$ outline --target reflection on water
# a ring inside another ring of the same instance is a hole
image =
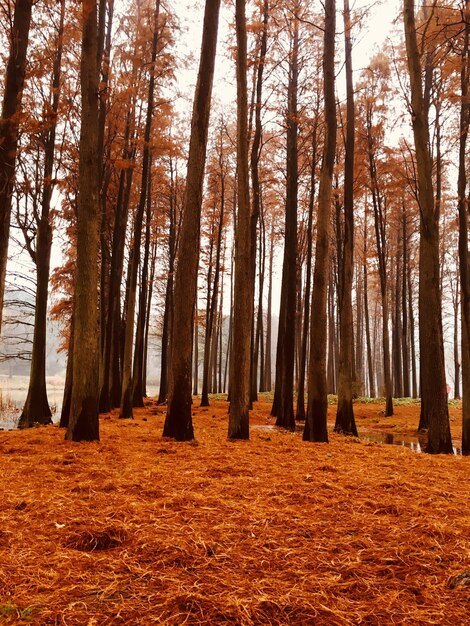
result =
[[[397,445],[408,448],[418,453],[426,451],[427,441],[427,437],[426,433],[420,433],[415,437],[411,437],[398,434],[388,433],[383,433],[372,431],[364,431],[360,433],[360,438],[368,441],[392,445]],[[453,442],[453,452],[457,455],[462,455],[461,444]]]
[[[363,440],[382,444],[395,445],[405,447],[417,453],[425,452],[427,444],[427,433],[418,433],[416,437],[397,434],[363,430],[359,433],[359,438]],[[251,428],[254,430],[270,431],[287,432],[282,428],[271,424],[259,425],[254,424]],[[453,442],[453,451],[455,455],[462,455],[461,445],[460,442]],[[299,425],[297,422],[296,427],[296,432],[303,432],[303,424]]]

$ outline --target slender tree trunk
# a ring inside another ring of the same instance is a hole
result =
[[[55,142],[59,102],[65,7],[65,0],[61,0],[60,9],[60,19],[57,37],[57,48],[53,66],[52,87],[52,99],[50,111],[50,119],[45,142],[44,185],[42,198],[41,215],[37,223],[37,238],[35,259],[37,276],[37,286],[35,308],[35,317],[30,376],[27,398],[19,422],[19,428],[30,427],[35,423],[48,424],[52,422],[46,387],[46,352],[47,330],[47,309],[52,239],[52,226],[50,220],[50,207],[53,188],[53,171],[55,151]]]
[[[415,323],[413,303],[413,292],[411,270],[411,265],[408,263],[407,274],[408,304],[410,327],[411,362],[412,380],[412,397],[417,398],[419,394],[418,391],[417,372],[416,355],[415,330]]]
[[[293,405],[294,368],[295,356],[297,257],[297,213],[298,191],[298,148],[297,143],[298,127],[297,112],[298,86],[298,65],[299,29],[298,15],[294,14],[293,19],[293,37],[290,55],[287,116],[287,143],[285,233],[285,241],[282,282],[284,294],[284,314],[280,320],[278,345],[281,340],[283,346],[282,355],[282,368],[275,374],[281,376],[279,409],[276,414],[276,425],[281,426],[290,430],[295,430],[295,421]]]
[[[98,154],[98,78],[97,55],[97,11],[96,0],[82,0],[82,51],[80,69],[82,104],[80,142],[78,211],[77,222],[77,255],[75,285],[73,376],[70,416],[66,438],[76,441],[99,439],[98,403],[99,399],[99,320],[98,308],[99,254],[99,173],[96,166]]]
[[[134,166],[127,169],[122,169],[120,173],[115,212],[110,275],[108,288],[109,300],[107,311],[106,327],[102,330],[105,334],[103,349],[102,366],[103,374],[101,382],[99,408],[101,412],[109,412],[112,407],[119,406],[121,394],[121,362],[120,353],[121,321],[121,305],[120,301],[125,247],[125,237],[127,225],[129,202]],[[135,154],[135,149],[131,144],[131,128],[134,116],[134,103],[130,102],[130,109],[127,114],[124,135],[123,160],[133,162]]]
[[[421,396],[421,413],[426,416],[429,427],[427,451],[431,453],[453,453],[448,412],[441,309],[441,295],[439,287],[439,226],[434,197],[432,179],[432,161],[430,151],[428,119],[423,97],[420,56],[416,32],[414,0],[404,0],[404,21],[407,58],[410,77],[412,120],[416,157],[418,184],[418,196],[420,208],[420,281],[419,288]]]
[[[403,384],[402,361],[402,350],[401,339],[402,333],[401,310],[401,260],[400,256],[401,250],[400,232],[398,229],[397,234],[397,241],[395,263],[395,267],[394,314],[392,317],[393,356],[394,372],[394,393],[395,397],[403,397]]]
[[[356,266],[356,349],[355,356],[357,389],[355,391],[356,395],[364,395],[365,382],[364,363],[364,329],[363,306],[364,299],[363,290],[363,280],[362,269],[359,263]]]
[[[151,167],[151,158],[150,143],[154,105],[155,77],[155,64],[158,50],[159,30],[158,25],[160,6],[160,0],[156,0],[154,12],[154,28],[152,44],[149,85],[148,90],[146,119],[144,135],[144,145],[142,159],[142,167],[140,196],[134,224],[132,245],[129,263],[129,285],[124,342],[122,387],[120,407],[120,418],[133,418],[132,403],[133,386],[132,373],[132,356],[134,337],[134,325],[138,267],[139,267],[143,218],[147,200],[148,184]]]
[[[201,402],[200,406],[209,406],[209,401],[210,359],[212,351],[213,337],[215,333],[215,326],[217,306],[220,271],[220,264],[225,213],[225,184],[222,176],[221,184],[220,211],[217,231],[215,263],[213,284],[211,289],[211,284],[212,271],[211,273],[212,262],[210,265],[208,276],[207,308],[205,342],[203,370],[203,380]]]
[[[328,319],[328,348],[327,371],[327,386],[328,394],[335,394],[336,390],[336,328],[335,317],[334,294],[334,287],[332,273],[330,270],[330,274],[327,299]]]
[[[199,327],[197,311],[198,311],[196,304],[196,319],[194,325],[194,339],[193,362],[193,395],[198,395],[199,369]]]
[[[369,169],[372,191],[372,198],[374,213],[374,220],[379,271],[382,306],[383,369],[385,392],[386,399],[385,416],[393,416],[393,411],[391,367],[390,358],[389,319],[387,268],[387,257],[386,246],[387,240],[385,232],[386,228],[382,195],[379,186],[375,155],[375,146],[372,129],[372,110],[368,108],[366,117],[367,127],[367,135],[369,159]]]
[[[327,422],[326,350],[327,328],[327,296],[330,226],[330,216],[333,172],[336,149],[336,131],[337,127],[336,116],[335,85],[335,49],[336,11],[335,0],[325,0],[325,21],[323,63],[324,81],[325,133],[323,158],[320,181],[317,223],[317,238],[312,299],[311,319],[316,321],[311,323],[308,387],[308,406],[303,439],[310,441],[328,441]]]
[[[344,230],[340,272],[342,276],[339,308],[340,318],[340,351],[337,412],[334,431],[356,436],[358,435],[354,417],[352,384],[353,378],[353,329],[352,290],[354,263],[354,176],[355,114],[352,59],[351,23],[349,0],[344,0],[344,16],[346,63],[347,122],[345,153],[344,204]]]
[[[454,318],[453,341],[454,370],[454,399],[461,399],[460,388],[460,370],[461,368],[459,350],[459,314],[460,302],[456,288],[453,305],[454,309]],[[457,281],[460,279],[457,276]]]
[[[134,353],[132,403],[133,407],[144,407],[144,392],[143,385],[145,332],[147,313],[147,299],[149,287],[149,283],[148,279],[149,273],[150,247],[150,228],[152,213],[152,189],[151,182],[152,178],[151,165],[150,163],[148,175],[148,188],[146,202],[147,206],[146,211],[145,239],[144,248],[144,256],[142,266],[141,280],[139,298],[139,309],[136,328],[136,333]]]
[[[300,353],[300,365],[296,412],[296,420],[301,421],[305,421],[305,388],[306,370],[307,348],[309,324],[311,282],[312,255],[313,243],[313,212],[315,200],[316,181],[317,149],[318,110],[312,132],[312,161],[310,175],[310,186],[308,216],[307,231],[306,274],[306,281],[304,297],[303,322],[302,331],[302,341]]]
[[[147,388],[148,361],[149,341],[150,320],[151,316],[151,309],[153,297],[153,288],[155,280],[156,257],[157,253],[157,242],[155,239],[152,243],[150,273],[148,295],[146,307],[146,317],[145,326],[144,347],[143,370],[143,380],[142,387],[143,398],[148,397]]]
[[[110,297],[109,287],[110,269],[110,253],[107,233],[108,229],[107,200],[107,191],[110,177],[109,159],[105,159],[104,150],[104,144],[107,112],[109,97],[109,77],[111,50],[111,41],[114,5],[114,0],[100,0],[100,5],[98,27],[98,65],[101,69],[101,76],[99,94],[99,122],[98,155],[100,167],[100,199],[101,217],[100,238],[101,258],[100,291],[100,322],[101,334],[100,357],[100,397],[104,382],[104,378],[109,376],[109,371],[104,370],[104,365],[106,333],[105,331],[108,314],[108,308]],[[106,5],[108,5],[108,20],[106,24]]]
[[[69,423],[72,391],[73,374],[74,330],[74,317],[72,312],[70,323],[70,330],[69,343],[67,353],[67,361],[62,406],[59,426],[62,428],[67,428]]]
[[[463,397],[462,410],[462,454],[470,456],[470,265],[468,227],[468,199],[466,190],[467,178],[466,160],[467,156],[466,150],[470,120],[469,85],[470,69],[470,52],[469,48],[470,30],[470,1],[466,0],[463,16],[465,18],[464,43],[462,52],[461,69],[461,96],[459,158],[458,185],[459,239],[459,260],[461,295],[462,355],[462,393]]]
[[[23,91],[28,43],[32,8],[32,0],[16,0],[13,21],[10,50],[7,64],[3,94],[2,111],[0,121],[0,334],[2,327],[2,319],[8,250],[12,197],[18,140],[19,114]]]
[[[272,369],[271,365],[272,349],[272,302],[273,280],[273,269],[274,247],[274,233],[272,227],[270,238],[269,270],[269,276],[267,302],[266,324],[265,353],[265,391],[271,391],[272,387]]]
[[[403,393],[404,397],[411,397],[410,378],[410,359],[408,323],[407,283],[407,267],[409,262],[408,255],[408,243],[407,218],[405,206],[403,206],[402,218],[403,248],[403,266],[401,279],[402,283],[402,291],[401,295],[402,303],[402,351],[403,373]]]
[[[262,16],[263,22],[261,37],[259,58],[256,70],[255,109],[255,127],[250,157],[250,166],[252,186],[251,235],[251,240],[253,275],[253,293],[256,270],[256,246],[257,224],[260,217],[261,207],[261,187],[259,177],[259,162],[261,150],[262,128],[261,114],[262,110],[262,94],[263,78],[267,46],[269,7],[268,0],[264,0]],[[262,317],[262,283],[260,279],[260,292],[257,329],[254,335],[252,346],[251,375],[251,401],[256,401],[258,388],[257,381],[258,373],[260,314]],[[259,308],[261,305],[261,313]]]
[[[161,345],[161,360],[159,393],[157,403],[162,405],[167,401],[168,385],[169,363],[169,355],[171,340],[172,323],[174,318],[174,278],[176,251],[176,192],[174,180],[173,162],[170,157],[170,193],[169,216],[168,253],[168,271],[165,298],[164,312]],[[197,343],[195,346],[195,354],[197,359]],[[195,396],[197,393],[197,379],[195,382],[196,389]]]
[[[223,366],[223,338],[224,318],[223,314],[224,294],[224,274],[222,270],[221,283],[221,292],[219,305],[218,324],[218,375],[217,392],[220,394],[224,393],[223,384],[223,376],[222,372]],[[223,258],[225,258],[225,241],[224,244],[224,251]]]
[[[248,143],[247,64],[247,41],[245,7],[245,0],[236,0],[235,9],[237,45],[236,60],[237,94],[237,170],[238,206],[235,239],[235,265],[233,327],[232,346],[230,366],[230,409],[228,431],[228,439],[249,439],[249,429],[251,330],[253,315],[254,281],[253,283],[252,260],[251,218],[249,182]]]
[[[194,310],[196,299],[202,196],[212,88],[216,50],[220,0],[206,0],[200,63],[192,116],[187,178],[182,221],[178,250],[178,260],[175,279],[173,331],[171,341],[171,366],[169,374],[168,410],[165,421],[163,434],[181,441],[194,439],[191,408],[191,368],[194,322]]]
[[[263,317],[263,307],[264,285],[265,268],[266,264],[265,251],[265,238],[264,219],[260,219],[261,226],[259,252],[259,265],[258,288],[258,304],[255,336],[254,363],[251,382],[252,386],[251,395],[252,401],[258,400],[258,388],[261,392],[265,390],[264,361]],[[259,386],[258,383],[258,368],[259,370]]]
[[[369,381],[369,393],[370,397],[374,398],[376,397],[374,373],[374,369],[373,362],[371,344],[370,321],[368,295],[368,285],[367,262],[364,256],[363,274],[364,278],[364,304],[365,326],[366,336],[367,358],[367,365]]]

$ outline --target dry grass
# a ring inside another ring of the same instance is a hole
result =
[[[333,435],[329,445],[305,444],[298,435],[259,428],[269,421],[266,404],[255,408],[250,442],[231,443],[226,440],[226,405],[219,401],[207,410],[195,409],[196,443],[182,444],[160,438],[164,414],[153,405],[137,413],[135,421],[124,422],[109,416],[102,417],[102,444],[64,442],[62,432],[54,426],[0,435],[0,623],[77,626],[170,624],[317,625],[377,624],[465,625],[469,623],[470,588],[463,583],[451,588],[448,580],[470,568],[469,458],[422,456],[400,447],[373,444]]]

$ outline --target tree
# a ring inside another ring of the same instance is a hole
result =
[[[52,240],[52,226],[50,216],[51,200],[54,186],[53,181],[53,171],[55,152],[55,143],[60,91],[65,9],[65,0],[61,0],[56,52],[54,57],[51,90],[51,98],[46,109],[44,149],[44,168],[41,213],[35,217],[37,234],[36,247],[33,256],[36,267],[37,278],[35,308],[34,331],[29,386],[26,400],[19,422],[19,427],[31,427],[35,422],[48,424],[52,422],[46,387],[46,346],[47,324],[47,308]]]
[[[295,321],[296,311],[297,236],[298,170],[298,68],[299,42],[299,9],[298,1],[295,5],[291,28],[291,46],[289,64],[287,119],[286,183],[285,228],[285,240],[283,266],[276,366],[276,387],[278,391],[278,402],[273,404],[272,414],[277,416],[276,424],[295,431],[295,420],[293,406],[293,397],[296,327]]]
[[[470,121],[469,82],[470,78],[470,0],[465,0],[462,14],[465,20],[464,24],[463,43],[461,56],[460,85],[461,91],[459,149],[458,190],[459,240],[458,244],[461,294],[462,337],[462,385],[463,389],[462,418],[462,453],[470,456],[470,279],[468,221],[467,172],[467,156],[466,151]],[[458,371],[456,367],[456,390],[458,385]],[[458,364],[458,354],[455,360]],[[455,320],[455,328],[457,325],[457,320]]]
[[[410,78],[412,124],[415,148],[418,189],[418,198],[420,209],[419,316],[420,365],[421,373],[421,412],[426,415],[429,427],[427,451],[431,453],[453,453],[450,430],[447,400],[441,306],[439,259],[439,231],[438,212],[435,205],[432,174],[432,162],[430,150],[428,112],[424,102],[421,72],[421,56],[418,46],[416,28],[414,0],[404,0],[404,23],[407,59]]]
[[[325,20],[323,62],[324,81],[325,134],[322,166],[320,177],[317,223],[317,238],[312,297],[311,318],[310,343],[308,385],[308,401],[306,421],[303,436],[303,440],[323,442],[328,442],[327,421],[326,347],[327,333],[327,314],[326,310],[328,279],[330,223],[333,172],[336,148],[336,134],[337,128],[335,90],[335,57],[336,5],[335,0],[325,0]]]
[[[355,112],[352,64],[351,19],[349,4],[349,0],[344,0],[344,4],[346,91],[347,104],[344,186],[344,225],[341,256],[340,277],[340,345],[339,375],[338,388],[338,402],[335,426],[335,431],[347,434],[358,435],[353,413],[353,391],[352,387],[353,373],[353,330],[352,287],[354,263],[354,157],[355,135]]]
[[[99,246],[99,171],[97,167],[98,149],[98,78],[97,55],[97,11],[96,0],[82,0],[82,48],[80,66],[82,112],[81,117],[79,175],[79,191],[77,221],[77,258],[75,282],[73,359],[73,374],[70,416],[66,438],[76,441],[99,439],[98,403],[99,397],[99,318],[98,314]]]
[[[246,69],[247,47],[245,0],[236,0],[236,27],[237,41],[236,64],[237,90],[237,142],[238,206],[235,239],[235,271],[232,342],[230,370],[230,408],[228,434],[229,439],[249,439],[250,370],[251,329],[253,310],[254,286],[251,255],[253,254],[250,232],[250,199],[249,188],[247,75]]]
[[[138,206],[134,222],[131,255],[129,263],[129,283],[124,340],[124,351],[121,401],[120,406],[120,418],[132,418],[133,390],[132,365],[132,358],[134,337],[136,293],[137,289],[137,277],[140,260],[140,255],[143,221],[147,198],[151,165],[151,156],[150,143],[154,103],[155,81],[155,65],[158,48],[159,31],[158,24],[160,5],[160,1],[156,0],[154,12],[154,20],[150,68],[150,78],[148,88],[146,120],[144,135],[144,146],[142,158],[141,186]]]
[[[194,320],[194,310],[196,301],[202,195],[213,78],[216,52],[220,0],[206,0],[203,29],[202,43],[191,125],[191,134],[185,195],[175,278],[174,305],[174,316],[171,343],[171,361],[169,373],[168,408],[163,431],[163,435],[182,441],[194,439],[191,409],[191,379]]]
[[[32,0],[17,0],[15,4],[14,16],[10,44],[10,51],[7,64],[4,87],[2,109],[0,121],[0,332],[1,334],[6,272],[8,253],[12,195],[18,140],[19,117],[25,77],[26,59],[32,10]]]

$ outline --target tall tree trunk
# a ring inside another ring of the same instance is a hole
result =
[[[255,127],[250,156],[250,166],[252,186],[251,238],[253,274],[253,287],[256,273],[256,244],[257,224],[260,217],[261,207],[261,187],[259,177],[259,162],[261,150],[262,130],[262,121],[261,117],[262,107],[262,94],[263,78],[267,47],[269,8],[269,0],[264,0],[262,14],[263,23],[261,35],[259,58],[256,70],[255,101]],[[255,333],[252,348],[251,375],[251,401],[257,400],[257,392],[258,388],[257,381],[258,373],[260,314],[261,315],[259,308],[262,304],[262,281],[260,277],[260,291],[257,329]]]
[[[364,363],[364,329],[363,306],[364,299],[363,292],[363,279],[362,268],[358,262],[355,269],[356,273],[356,339],[355,343],[356,347],[355,354],[355,363],[357,388],[354,390],[356,395],[364,395],[365,380]]]
[[[148,88],[147,107],[142,160],[142,168],[140,194],[134,225],[132,246],[129,263],[129,285],[124,342],[123,368],[120,413],[121,418],[133,418],[132,403],[133,382],[132,377],[132,355],[134,339],[134,325],[138,267],[139,267],[143,218],[147,200],[148,183],[151,167],[151,157],[150,144],[154,106],[155,76],[155,64],[157,56],[159,33],[158,23],[160,7],[160,0],[155,1],[154,20],[149,83]]]
[[[109,412],[112,407],[119,406],[121,395],[121,360],[120,356],[121,320],[121,286],[124,262],[125,242],[130,194],[134,167],[121,169],[119,181],[115,212],[110,275],[108,288],[109,298],[107,312],[106,327],[101,331],[105,333],[103,348],[101,385],[99,406],[100,412]],[[134,102],[130,101],[130,108],[127,113],[124,134],[123,160],[133,162],[135,157],[135,148],[131,139],[131,130],[134,120]]]
[[[375,228],[377,252],[379,267],[380,285],[382,305],[382,331],[383,353],[383,371],[386,401],[385,416],[393,416],[392,384],[390,356],[389,315],[387,276],[387,249],[386,227],[382,194],[379,188],[379,184],[375,154],[375,144],[372,132],[372,109],[368,108],[366,115],[369,169],[372,191],[372,198],[374,213],[374,224]]]
[[[169,213],[168,254],[168,271],[165,298],[164,312],[161,345],[161,360],[159,393],[157,403],[162,405],[167,401],[168,385],[169,362],[172,328],[174,316],[174,281],[175,261],[177,249],[176,248],[176,190],[174,176],[173,160],[170,157],[170,190]],[[195,346],[195,358],[197,358],[197,343]],[[197,379],[195,382],[197,394]],[[195,332],[197,337],[197,327]]]
[[[104,377],[109,377],[109,371],[104,370],[104,349],[106,338],[105,328],[108,315],[108,306],[110,298],[109,286],[110,262],[110,253],[107,234],[108,226],[107,203],[107,192],[110,175],[109,159],[105,159],[104,146],[107,110],[109,99],[109,83],[111,48],[111,41],[114,6],[114,0],[100,0],[99,7],[98,36],[98,65],[101,69],[101,76],[99,94],[99,124],[98,153],[100,172],[100,200],[101,216],[100,239],[101,256],[100,281],[100,322],[101,334],[100,357],[100,396],[104,381]],[[108,11],[108,22],[106,16]]]
[[[197,302],[196,304],[196,319],[194,325],[194,344],[193,355],[193,395],[198,395],[199,369],[199,328]]]
[[[152,242],[150,260],[150,273],[148,295],[146,307],[146,317],[145,326],[144,347],[142,392],[144,398],[148,397],[147,388],[148,361],[149,341],[150,322],[151,314],[151,308],[153,297],[153,290],[155,279],[157,248],[157,242],[155,238]]]
[[[199,70],[193,109],[186,187],[178,252],[178,260],[175,279],[173,331],[171,341],[171,365],[169,375],[168,409],[164,426],[163,434],[181,441],[194,439],[191,408],[191,372],[194,318],[194,310],[196,299],[202,196],[212,88],[216,50],[220,0],[206,0],[203,33]]]
[[[300,365],[296,412],[296,421],[305,421],[305,389],[306,369],[307,349],[309,324],[311,282],[312,253],[313,245],[313,212],[315,200],[316,182],[317,152],[318,112],[317,109],[312,132],[312,160],[310,174],[310,185],[308,215],[307,231],[306,272],[306,279],[304,299],[302,335],[302,340],[300,352]]]
[[[367,359],[367,365],[369,381],[369,394],[372,398],[376,397],[374,371],[371,344],[370,322],[368,293],[368,278],[367,261],[364,253],[363,269],[364,285],[364,305],[365,325],[366,337]],[[366,238],[365,240],[364,247],[366,247]]]
[[[441,295],[439,287],[439,226],[434,197],[432,179],[432,161],[430,151],[428,118],[423,96],[420,56],[416,32],[414,0],[404,0],[404,21],[407,58],[410,77],[412,121],[415,148],[418,183],[418,198],[420,207],[419,316],[421,387],[421,413],[426,416],[429,427],[427,451],[431,453],[453,453],[450,431],[445,373],[441,304]]]
[[[37,238],[35,259],[37,276],[37,289],[36,293],[34,331],[29,386],[26,401],[19,422],[19,428],[30,427],[35,423],[48,424],[52,422],[46,387],[46,351],[47,329],[47,309],[52,239],[52,226],[50,222],[50,207],[53,188],[53,171],[55,151],[55,142],[60,91],[60,86],[65,10],[65,0],[61,0],[60,7],[60,18],[57,39],[57,48],[53,66],[52,85],[52,100],[50,106],[50,116],[45,143],[43,193],[42,198],[41,215],[37,224]]]
[[[459,309],[461,308],[457,288],[453,297],[454,318],[453,341],[454,372],[454,399],[461,399],[460,388],[460,371],[461,367],[459,351]],[[459,282],[459,276],[457,276],[456,282]]]
[[[331,268],[330,273],[327,300],[328,322],[328,338],[327,371],[327,388],[328,394],[335,394],[336,390],[336,329],[334,295],[334,283]]]
[[[253,279],[252,264],[251,215],[249,185],[248,140],[247,67],[247,41],[245,7],[245,0],[236,0],[235,7],[236,35],[237,41],[236,64],[237,92],[237,172],[238,206],[235,239],[235,264],[233,326],[232,345],[230,365],[230,408],[228,430],[228,439],[249,439],[249,411],[250,397],[251,327],[253,316],[254,283]]]
[[[344,22],[345,32],[347,119],[345,154],[344,194],[344,229],[340,270],[342,279],[341,286],[339,311],[340,317],[340,348],[337,413],[334,430],[345,434],[358,435],[354,417],[352,384],[353,378],[353,331],[352,288],[354,264],[354,158],[355,136],[355,114],[352,59],[351,22],[349,0],[344,0]]]
[[[280,371],[276,370],[276,376],[281,375],[279,407],[276,413],[276,425],[295,431],[295,419],[293,407],[294,368],[295,354],[297,253],[297,213],[298,191],[298,148],[297,144],[298,126],[298,113],[297,109],[298,91],[298,79],[299,27],[298,14],[293,15],[293,31],[289,67],[288,101],[287,114],[287,143],[285,231],[285,241],[282,280],[284,296],[282,322],[281,326],[281,314],[278,335],[278,345],[282,342],[282,357]],[[294,10],[298,10],[297,3]]]
[[[272,385],[272,369],[271,365],[272,357],[272,302],[273,280],[273,269],[274,247],[274,230],[272,226],[270,237],[269,269],[269,276],[267,300],[266,325],[265,350],[265,391],[271,391]]]
[[[402,347],[403,379],[403,397],[411,397],[410,378],[410,360],[408,322],[407,284],[407,266],[409,262],[408,255],[408,241],[407,220],[406,209],[403,204],[402,219],[403,253],[402,274],[401,278],[402,284],[402,290],[401,294],[402,304],[402,335],[401,339]]]
[[[470,456],[470,266],[468,228],[468,199],[466,189],[467,178],[466,161],[466,149],[470,120],[469,86],[470,68],[470,52],[469,48],[470,30],[470,1],[466,0],[463,14],[465,18],[464,43],[462,51],[461,68],[461,96],[458,191],[459,233],[459,260],[461,295],[462,353],[462,393],[463,397],[462,410],[462,454]]]
[[[6,71],[3,95],[2,111],[0,121],[0,334],[2,327],[2,320],[8,251],[12,196],[18,139],[19,113],[21,106],[25,74],[26,60],[32,9],[32,0],[16,0],[14,14],[10,48]]]
[[[402,332],[401,309],[401,242],[400,238],[401,236],[400,229],[397,229],[397,240],[395,262],[395,285],[393,302],[394,306],[394,313],[392,317],[393,359],[394,383],[394,393],[395,397],[403,397],[403,384],[402,361],[402,349],[401,340]]]
[[[67,428],[69,423],[70,417],[71,398],[72,392],[73,375],[74,329],[74,316],[73,312],[70,321],[69,340],[68,344],[66,372],[65,379],[61,413],[59,425],[62,428]]]
[[[142,268],[140,285],[138,318],[137,319],[135,345],[134,352],[132,402],[133,407],[144,407],[144,393],[143,384],[145,331],[147,315],[147,299],[149,287],[149,282],[148,278],[149,274],[150,248],[150,230],[152,215],[152,188],[151,184],[152,178],[151,165],[150,163],[148,175],[148,187],[146,203],[146,218],[145,231],[144,254]]]
[[[264,283],[266,260],[266,253],[265,248],[266,240],[263,216],[260,221],[261,228],[260,233],[259,258],[258,293],[258,302],[256,326],[255,337],[255,344],[253,362],[251,398],[253,402],[258,399],[258,390],[265,391],[264,358],[263,319],[263,305]],[[258,368],[259,370],[259,386],[258,383]]]
[[[325,23],[323,61],[324,83],[325,135],[323,158],[320,180],[317,225],[317,239],[312,298],[311,319],[316,321],[311,324],[308,387],[308,406],[303,439],[311,441],[328,442],[327,421],[326,351],[327,327],[327,295],[329,252],[331,200],[333,172],[336,149],[336,128],[337,130],[335,91],[335,49],[336,11],[335,0],[325,0]]]
[[[215,326],[217,306],[220,271],[220,262],[222,245],[223,229],[225,206],[225,194],[224,183],[222,179],[222,186],[220,202],[221,206],[218,224],[214,273],[214,278],[212,288],[210,284],[211,278],[211,271],[209,268],[208,298],[207,307],[206,326],[204,356],[202,393],[200,406],[209,406],[210,365],[210,361],[212,350],[213,337],[215,333]]]
[[[417,373],[416,355],[415,332],[415,323],[413,301],[413,291],[411,269],[411,265],[408,263],[407,272],[408,305],[410,325],[410,334],[411,356],[412,386],[412,397],[417,398],[419,394],[418,390]]]
[[[99,316],[98,312],[99,250],[99,173],[96,166],[98,155],[98,78],[97,55],[97,11],[96,0],[82,0],[82,50],[80,68],[82,106],[80,140],[78,213],[77,220],[77,255],[75,285],[73,376],[70,416],[66,438],[76,441],[99,439],[98,403],[99,399]]]

